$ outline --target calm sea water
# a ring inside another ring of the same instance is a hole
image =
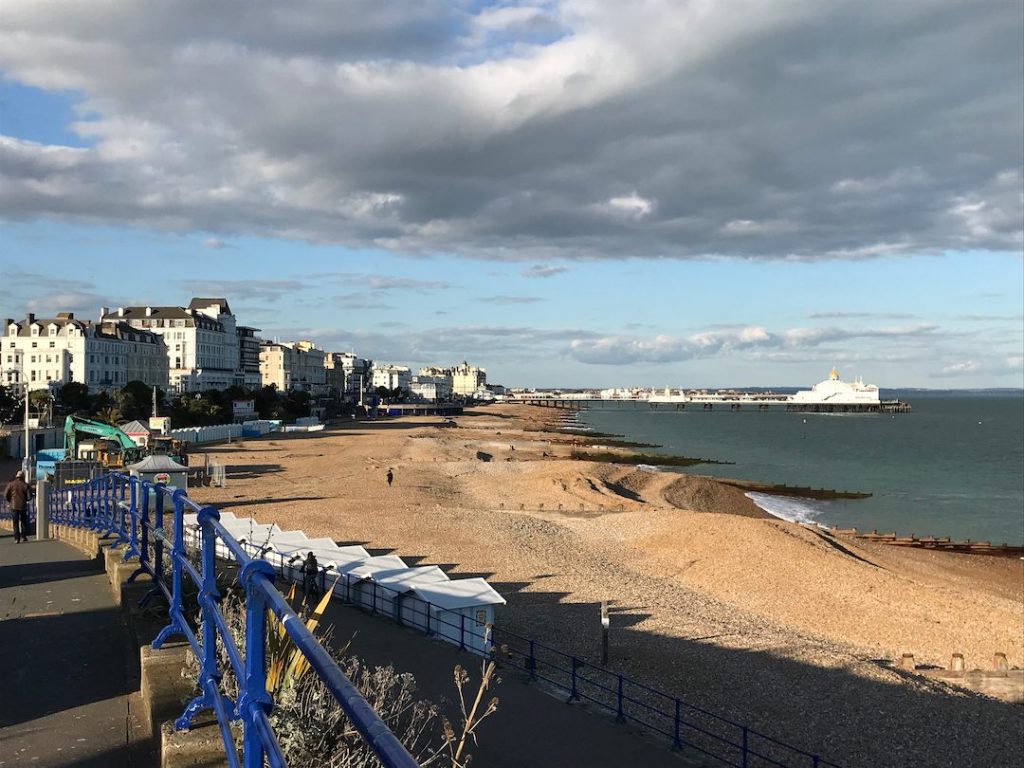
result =
[[[729,466],[697,465],[689,472],[785,484],[871,492],[870,499],[825,501],[757,497],[758,503],[778,515],[831,526],[1001,542],[1024,544],[1024,396],[940,396],[931,394],[886,392],[884,398],[898,397],[912,404],[912,413],[837,415],[755,411],[651,410],[645,405],[598,406],[581,414],[581,422],[598,431],[623,435],[630,440],[658,444],[660,453],[735,462]]]

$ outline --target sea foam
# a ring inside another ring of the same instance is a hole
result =
[[[819,525],[817,518],[823,513],[822,509],[806,499],[753,492],[744,493],[749,498],[761,509],[777,517],[790,521],[804,524]]]

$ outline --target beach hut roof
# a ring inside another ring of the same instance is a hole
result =
[[[379,584],[397,590],[408,590],[419,584],[426,584],[450,581],[448,575],[440,568],[436,566],[418,566],[409,568],[378,571],[372,575],[372,579]]]
[[[407,569],[408,566],[400,557],[392,555],[385,555],[367,558],[350,568],[338,569],[341,571],[349,573],[358,578],[367,578],[378,572],[399,569]]]
[[[130,436],[133,435],[149,435],[151,431],[148,426],[137,420],[133,420],[120,427],[121,431]]]
[[[129,466],[129,470],[140,472],[187,472],[189,468],[178,463],[166,455],[150,455],[138,462]]]
[[[413,586],[412,591],[421,599],[439,608],[446,610],[456,610],[461,608],[492,605],[505,604],[505,600],[483,578],[454,579],[446,582],[423,583]]]

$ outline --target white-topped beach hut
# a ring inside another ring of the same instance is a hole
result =
[[[341,583],[345,588],[345,599],[349,602],[373,610],[374,604],[374,586],[372,580],[373,575],[379,572],[408,569],[408,564],[398,556],[392,555],[383,555],[363,559],[359,562],[335,566],[341,578]]]
[[[449,581],[448,575],[438,566],[417,566],[406,568],[378,571],[368,578],[377,585],[370,595],[374,598],[373,606],[375,611],[393,618],[400,623],[420,624],[425,623],[426,606],[416,599],[411,589],[418,584],[428,584]],[[415,621],[417,614],[420,618],[418,623]]]
[[[418,599],[429,605],[429,627],[421,627],[426,631],[455,644],[484,655],[490,652],[491,639],[489,629],[494,620],[494,606],[506,604],[505,599],[482,578],[470,578],[439,582],[416,584],[411,590]]]

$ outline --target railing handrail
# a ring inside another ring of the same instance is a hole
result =
[[[274,702],[266,689],[266,625],[268,609],[278,618],[311,669],[331,692],[354,727],[386,768],[412,768],[418,764],[274,586],[276,570],[262,558],[253,558],[219,521],[219,512],[212,506],[199,506],[185,496],[184,491],[113,472],[62,493],[54,492],[54,521],[84,527],[116,536],[115,544],[125,544],[124,560],[139,557],[139,567],[129,580],[145,572],[156,584],[144,600],[158,593],[170,598],[170,622],[152,643],[156,649],[177,633],[186,639],[199,662],[199,693],[175,722],[176,729],[187,729],[197,713],[207,708],[216,714],[229,766],[262,768],[265,758],[271,766],[285,766],[283,754],[267,718]],[[239,565],[239,579],[246,601],[245,649],[238,648],[219,605],[216,572],[216,544],[223,543]],[[196,511],[201,535],[199,568],[189,561],[184,544],[184,510]],[[193,632],[184,613],[183,589],[186,578],[199,588],[199,617],[202,633]],[[217,648],[222,646],[240,685],[236,702],[223,694]],[[171,585],[165,584],[164,549],[168,541],[163,522],[168,498],[171,502],[174,524],[170,555]],[[240,761],[229,723],[242,720],[242,748]]]

